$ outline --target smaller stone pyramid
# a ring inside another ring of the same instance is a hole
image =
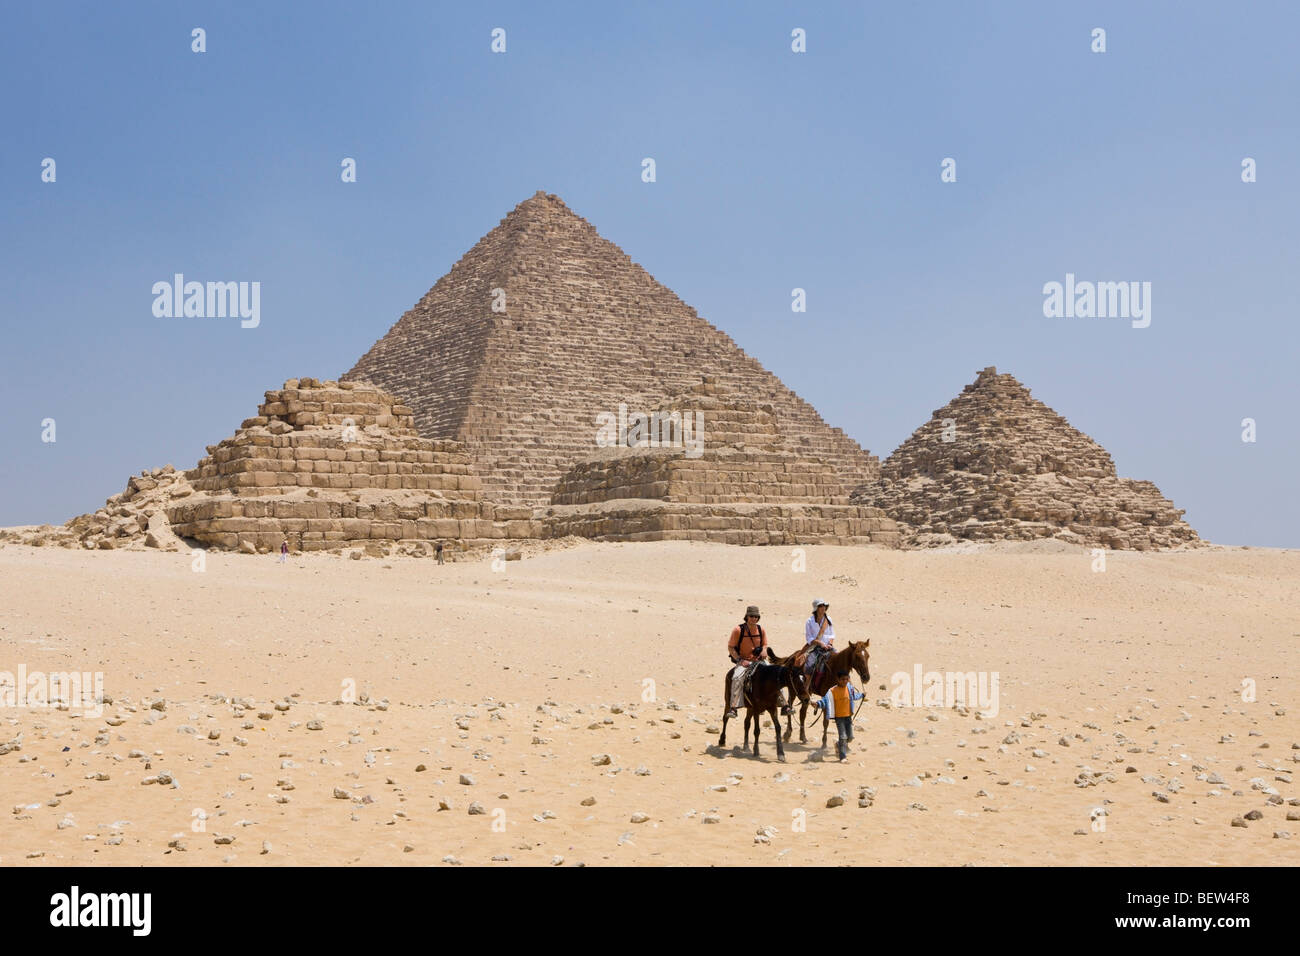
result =
[[[1141,550],[1174,547],[1199,540],[1178,509],[1152,483],[1118,477],[1112,458],[1102,447],[1036,398],[1015,378],[989,367],[910,436],[881,466],[881,477],[854,490],[853,501],[879,506],[902,527],[905,546],[937,546],[959,540],[1025,540],[1052,537],[1082,545]]]

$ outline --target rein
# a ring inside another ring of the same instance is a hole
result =
[[[858,705],[851,718],[851,722],[855,720],[858,713],[863,708],[861,707],[865,704],[866,698],[865,690],[862,697],[863,698],[859,701]]]
[[[856,716],[860,712],[867,699],[864,691],[861,699],[858,703],[857,707],[851,717],[851,722],[856,720]],[[817,717],[812,725],[807,729],[814,730],[820,721],[825,718],[825,714],[822,708],[817,708]]]

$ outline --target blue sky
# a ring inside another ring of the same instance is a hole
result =
[[[130,473],[169,462],[188,468],[287,377],[339,375],[513,206],[539,189],[552,192],[882,459],[988,364],[1009,372],[1112,453],[1122,475],[1154,480],[1205,538],[1225,543],[1300,547],[1297,292],[1300,210],[1299,9],[1288,3],[577,4],[300,3],[7,3],[0,7],[0,280],[3,344],[0,354],[0,525],[65,521],[120,491]],[[156,319],[150,286],[173,275],[262,282],[261,326],[243,330],[236,319]],[[1152,325],[1134,330],[1126,320],[1044,318],[1042,286],[1070,272],[1085,280],[1152,282]],[[340,183],[341,158],[357,159],[358,182]],[[791,288],[807,289],[808,312],[791,313]],[[957,183],[939,182],[944,157],[957,160]],[[207,30],[207,53],[190,52],[193,27]],[[492,28],[506,29],[507,53],[490,52]],[[1257,160],[1258,182],[1241,182],[1242,158]],[[790,52],[793,28],[807,30],[807,53]],[[41,442],[41,420],[57,420],[57,443]],[[641,182],[641,159],[656,159],[657,182]],[[1241,442],[1241,420],[1257,420],[1257,442]],[[1106,29],[1106,53],[1090,52],[1093,28]],[[56,159],[57,182],[41,182],[43,158]]]

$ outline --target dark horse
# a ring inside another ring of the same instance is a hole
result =
[[[796,695],[807,701],[798,669],[782,662],[764,665],[754,664],[755,671],[747,682],[744,693],[745,717],[745,749],[749,744],[749,728],[752,719],[754,727],[753,756],[758,757],[759,731],[761,714],[768,713],[773,723],[779,761],[785,760],[778,710],[781,703],[781,689],[788,688],[791,692],[791,702]],[[724,713],[718,747],[725,747],[728,712],[730,708],[730,691],[731,671],[724,679]],[[769,648],[769,657],[778,661]],[[787,740],[791,732],[788,728],[786,735]]]
[[[843,649],[831,655],[821,670],[812,675],[804,675],[802,683],[806,688],[806,693],[801,694],[800,723],[800,743],[806,743],[805,720],[811,698],[824,696],[836,682],[836,675],[841,671],[855,671],[862,682],[864,695],[867,691],[870,680],[868,641],[851,642]],[[787,659],[793,663],[797,660],[801,671],[806,655],[804,649]],[[826,748],[829,721],[823,717],[823,735],[821,747]],[[810,643],[806,649],[812,649]]]
[[[787,667],[788,674],[785,686],[789,693],[787,698],[791,707],[786,709],[787,725],[783,740],[788,744],[792,735],[792,708],[796,698],[807,704],[810,700],[808,692],[808,680],[804,670],[804,664],[808,651],[807,647],[803,648],[791,655],[784,657],[778,657],[769,646],[767,651],[768,658],[772,663]]]

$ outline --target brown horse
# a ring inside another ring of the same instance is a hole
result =
[[[761,725],[761,715],[767,712],[773,723],[779,761],[785,760],[778,710],[781,700],[781,689],[794,687],[793,681],[796,669],[784,664],[774,664],[762,665],[754,664],[755,671],[747,682],[744,692],[745,718],[745,749],[749,744],[749,730],[751,719],[754,726],[753,756],[759,757],[759,729]],[[731,674],[730,670],[724,680],[724,713],[718,748],[725,747],[726,733],[730,700]]]
[[[805,720],[811,698],[819,698],[825,695],[836,682],[835,675],[841,671],[855,671],[862,682],[865,695],[870,679],[868,640],[863,642],[851,642],[844,648],[832,654],[821,670],[813,675],[802,675],[806,693],[801,694],[800,723],[800,743],[806,743]],[[812,646],[811,644],[787,660],[793,661],[798,657],[801,671],[803,662]],[[829,720],[823,717],[823,735],[821,749],[826,748]]]

